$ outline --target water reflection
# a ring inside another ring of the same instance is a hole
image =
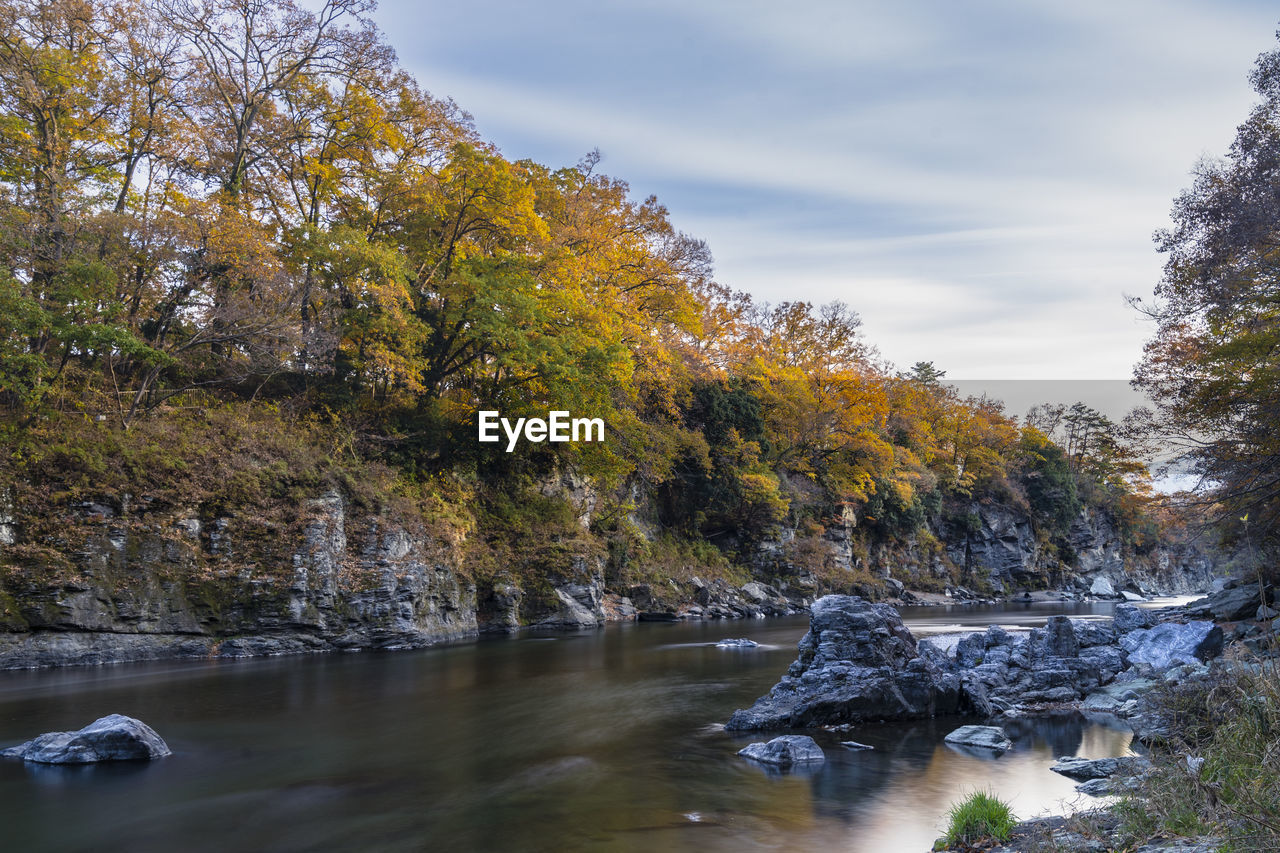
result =
[[[1061,808],[1076,796],[1071,782],[1047,770],[1054,756],[1076,752],[1093,757],[1124,754],[1130,734],[1078,716],[1008,723],[1013,750],[999,758],[958,754],[941,741],[961,720],[863,726],[845,734],[819,733],[828,760],[801,773],[776,774],[734,755],[750,738],[730,736],[717,725],[770,687],[791,661],[808,623],[794,619],[725,623],[614,626],[600,633],[475,644],[413,653],[345,655],[179,665],[162,663],[38,673],[0,673],[0,746],[18,742],[46,730],[72,729],[112,711],[149,721],[169,742],[176,755],[149,765],[47,770],[0,761],[0,817],[11,849],[86,851],[401,850],[925,850],[937,835],[948,804],[971,788],[987,787],[1012,800],[1020,815]],[[972,628],[1044,618],[1065,608],[1021,607],[904,614],[912,626],[936,620]],[[746,636],[762,646],[752,649],[716,649],[716,640]],[[857,740],[875,748],[860,752],[840,746],[840,740]]]

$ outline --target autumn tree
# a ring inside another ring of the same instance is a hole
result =
[[[1280,414],[1280,194],[1280,50],[1261,55],[1250,79],[1261,100],[1241,126],[1226,158],[1198,163],[1193,184],[1174,201],[1171,227],[1156,234],[1158,247],[1168,256],[1154,303],[1140,306],[1157,326],[1136,374],[1136,384],[1158,404],[1153,425],[1168,446],[1180,448],[1220,502],[1228,529],[1247,514],[1250,528],[1270,548],[1280,547],[1280,441],[1275,427]]]

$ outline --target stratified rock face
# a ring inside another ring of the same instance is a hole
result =
[[[597,628],[605,623],[603,574],[597,562],[580,555],[570,559],[569,578],[551,589],[552,597],[542,604],[545,614],[530,626],[539,630],[573,630]],[[528,608],[533,602],[527,598],[524,605]]]
[[[761,742],[752,743],[737,753],[742,756],[756,761],[781,767],[788,767],[794,764],[816,763],[826,760],[823,751],[811,737],[798,735],[785,735],[773,739],[767,743]]]
[[[939,651],[928,643],[918,647],[894,607],[871,604],[855,596],[832,595],[819,599],[812,607],[810,630],[799,644],[799,656],[779,683],[749,709],[736,711],[725,728],[732,730],[760,730],[845,724],[869,720],[913,719],[958,712],[961,705],[960,681],[954,665]]]
[[[0,594],[9,596],[11,612],[0,626],[0,669],[183,657],[240,656],[367,648],[415,648],[476,635],[475,588],[461,577],[458,554],[423,529],[379,515],[352,517],[345,499],[335,490],[303,504],[306,520],[285,565],[262,566],[247,560],[236,518],[176,518],[137,509],[119,510],[93,504],[67,536],[84,536],[73,553],[70,576],[8,580]]]
[[[1149,629],[1139,629],[1125,634],[1120,641],[1131,663],[1150,665],[1159,671],[1178,664],[1188,664],[1195,665],[1215,657],[1222,651],[1224,638],[1221,628],[1210,622],[1194,621],[1183,624],[1173,623],[1163,623]]]
[[[1189,593],[1208,588],[1213,570],[1213,559],[1193,546],[1178,544],[1163,546],[1141,558],[1126,553],[1123,538],[1114,518],[1104,511],[1084,508],[1074,520],[1066,537],[1076,560],[1066,568],[1078,573],[1079,589],[1103,598],[1118,598],[1129,584],[1144,592]],[[935,532],[945,548],[949,562],[967,573],[984,573],[995,590],[1015,589],[1022,585],[1040,586],[1057,571],[1056,559],[1046,552],[1027,513],[1006,505],[974,503],[968,508],[966,525],[945,524]]]
[[[77,732],[61,732],[47,733],[19,746],[0,751],[0,755],[32,762],[48,764],[79,764],[125,760],[152,760],[172,755],[171,751],[163,739],[150,727],[138,720],[123,715],[113,714],[97,720]]]

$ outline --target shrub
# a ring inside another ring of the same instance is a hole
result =
[[[952,806],[948,813],[949,823],[944,839],[947,847],[973,844],[981,840],[992,838],[1002,842],[1009,839],[1016,820],[1009,806],[993,794],[985,791],[975,791],[962,801]]]
[[[1117,806],[1130,838],[1142,838],[1158,833],[1191,836],[1209,834],[1223,838],[1232,850],[1280,850],[1280,777],[1274,772],[1280,753],[1280,664],[1273,660],[1235,659],[1215,666],[1211,678],[1191,680],[1177,687],[1153,692],[1153,715],[1168,732],[1168,748],[1153,754],[1153,768],[1136,793]]]

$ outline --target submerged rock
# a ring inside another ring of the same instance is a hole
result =
[[[951,744],[984,748],[1003,752],[1012,748],[1012,742],[1001,728],[992,726],[972,725],[967,725],[959,728],[946,735],[944,741]]]
[[[941,651],[927,643],[917,644],[894,608],[886,605],[874,605],[856,596],[830,595],[817,600],[812,607],[810,630],[799,643],[799,656],[779,683],[749,709],[736,711],[725,727],[729,730],[762,730],[784,728],[806,728],[874,720],[918,719],[961,710],[960,678],[953,663]]]
[[[719,641],[715,644],[717,648],[755,648],[759,646],[758,642],[745,638],[732,638],[730,639],[724,639]]]
[[[768,742],[755,742],[739,751],[738,755],[763,763],[784,767],[788,767],[794,764],[823,762],[825,758],[823,751],[811,737],[800,735],[785,735],[773,739]]]
[[[137,719],[117,714],[100,718],[77,732],[56,732],[44,734],[21,745],[0,751],[0,756],[22,759],[26,761],[49,764],[78,764],[122,760],[151,760],[172,755],[165,741],[152,729]]]

